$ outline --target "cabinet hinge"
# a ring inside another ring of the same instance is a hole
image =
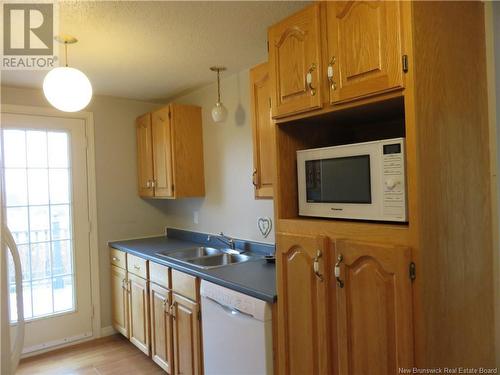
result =
[[[169,110],[168,115],[169,121],[171,118],[171,110],[170,112]]]
[[[408,72],[408,54],[407,56],[406,54],[402,56],[402,64],[403,72],[406,73]]]
[[[416,278],[416,266],[414,262],[411,262],[409,266],[409,276],[411,281],[414,281]]]
[[[201,321],[201,310],[198,310],[197,315],[198,320]]]
[[[174,186],[172,183],[171,188],[172,192],[174,192]]]
[[[272,104],[270,96],[268,99],[269,104],[269,108],[272,108]]]
[[[269,42],[267,39],[267,50],[269,53]]]

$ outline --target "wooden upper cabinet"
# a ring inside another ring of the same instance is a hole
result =
[[[327,329],[328,319],[327,308],[328,304],[327,289],[329,278],[324,266],[328,261],[330,249],[328,239],[324,237],[303,236],[284,234],[277,234],[277,291],[279,296],[278,301],[278,332],[279,368],[280,374],[330,374],[329,353],[329,333]],[[315,274],[315,262],[318,266]]]
[[[271,90],[268,63],[264,63],[255,67],[250,70],[250,84],[251,106],[253,134],[253,156],[254,168],[252,177],[255,190],[255,198],[273,198],[273,185],[275,170],[275,163],[274,124],[271,117]]]
[[[270,73],[273,90],[275,97],[273,101],[273,117],[281,117],[322,107],[322,92],[320,78],[322,70],[320,24],[320,4],[314,4],[296,13],[270,28],[268,32]],[[307,78],[309,72],[309,83]]]
[[[338,263],[339,277],[343,283],[343,287],[336,286],[337,329],[338,375],[355,374],[383,375],[398,373],[398,368],[413,368],[412,298],[411,283],[409,272],[411,258],[410,249],[402,247],[380,245],[348,241],[336,241],[336,255],[334,261]]]
[[[152,135],[151,114],[147,113],[137,118],[136,123],[138,167],[138,189],[140,197],[152,197],[154,194],[152,183],[153,183],[153,170]]]
[[[199,315],[199,304],[192,301],[179,295],[174,293],[173,296],[172,312],[173,326],[173,340],[174,352],[175,374],[188,374],[197,375],[203,373],[201,355],[201,339]]]
[[[173,197],[173,183],[172,146],[171,108],[169,106],[152,113],[152,134],[153,154],[154,180],[154,192],[155,197]]]
[[[143,197],[166,198],[200,197],[205,195],[204,178],[203,141],[201,113],[201,108],[196,106],[172,104],[138,118],[137,123],[139,174],[139,195]],[[148,130],[143,130],[144,118],[150,118]]]
[[[129,337],[129,333],[128,329],[129,325],[128,303],[127,280],[127,272],[125,269],[112,265],[111,268],[111,295],[112,317],[112,324],[115,329],[127,338]]]
[[[378,93],[402,87],[403,81],[401,22],[401,6],[399,1],[334,1],[326,3],[327,17],[327,28],[328,50],[326,64],[333,69],[333,76],[330,85],[330,103],[337,103]]]

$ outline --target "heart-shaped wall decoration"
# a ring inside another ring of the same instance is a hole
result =
[[[269,217],[260,217],[258,220],[258,227],[260,231],[264,238],[267,238],[270,233],[272,229],[272,219]]]

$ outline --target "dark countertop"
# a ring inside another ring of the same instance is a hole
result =
[[[258,259],[232,265],[209,269],[203,269],[181,263],[174,260],[156,255],[156,252],[171,252],[201,245],[201,243],[183,239],[171,238],[164,236],[155,237],[121,241],[114,241],[109,243],[109,246],[170,267],[211,282],[254,297],[269,302],[275,302],[277,297],[276,290],[275,269],[275,265],[267,262],[263,259]],[[209,246],[218,247],[211,244]],[[202,245],[208,245],[204,242]]]

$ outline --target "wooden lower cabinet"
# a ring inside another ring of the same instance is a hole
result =
[[[123,335],[128,338],[129,334],[128,327],[129,327],[128,308],[127,276],[127,272],[125,269],[112,265],[111,268],[112,312],[112,324],[115,329]]]
[[[150,338],[149,331],[150,327],[149,322],[149,309],[148,286],[148,281],[142,278],[129,273],[128,275],[129,293],[128,299],[129,309],[129,338],[131,342],[147,355],[149,355]]]
[[[173,322],[173,346],[174,350],[175,374],[202,374],[201,339],[199,314],[200,308],[199,304],[179,295],[174,293],[172,300],[172,307],[171,311]]]
[[[335,259],[339,273],[339,280],[343,283],[342,287],[336,286],[337,343],[338,359],[338,371],[340,375],[355,374],[378,375],[397,374],[400,368],[413,368],[412,298],[411,281],[409,274],[409,266],[411,262],[410,248],[349,241],[336,241],[335,252]]]
[[[397,374],[399,368],[413,368],[412,287],[410,276],[411,253],[409,248],[343,240],[331,240],[324,236],[277,234],[278,334],[279,374],[299,375],[303,374],[374,375]]]
[[[328,264],[329,243],[327,237],[302,236],[287,234],[278,234],[277,239],[278,320],[278,327],[279,369],[281,374],[330,374],[330,368],[328,350],[329,346],[327,324],[328,324],[327,309],[328,304],[327,291],[328,277],[325,273],[324,264]],[[317,275],[314,268],[317,263]]]
[[[150,283],[150,313],[151,335],[151,358],[163,369],[170,374],[173,372],[173,363],[172,359],[173,355],[172,340],[172,321],[170,313],[170,308],[171,302],[170,291],[153,283]]]

